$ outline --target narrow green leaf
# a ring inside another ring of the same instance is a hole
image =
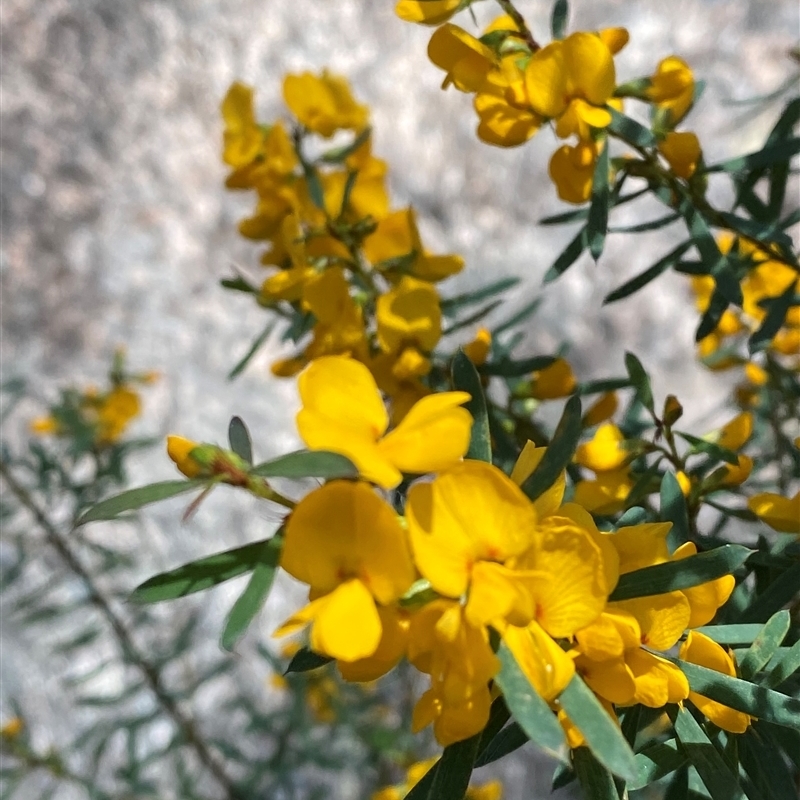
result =
[[[628,281],[607,295],[603,301],[604,305],[615,302],[635,293],[659,276],[679,261],[681,256],[692,246],[692,242],[684,242],[646,270]]]
[[[795,598],[800,584],[800,562],[785,571],[777,578],[760,594],[750,604],[740,615],[741,622],[764,622],[773,614]]]
[[[358,150],[369,138],[372,132],[371,128],[368,126],[361,131],[350,144],[340,147],[334,148],[325,152],[320,156],[320,160],[326,163],[337,164],[343,163],[347,158]]]
[[[669,542],[673,549],[690,540],[690,533],[688,511],[685,497],[675,476],[672,472],[666,472],[662,480],[660,490],[660,516],[663,521],[672,523],[672,528],[669,533]]]
[[[242,373],[263,344],[266,342],[274,327],[275,322],[270,322],[254,341],[244,356],[233,368],[227,376],[228,380],[232,380]]]
[[[439,761],[436,761],[423,776],[405,796],[403,800],[436,800],[431,795],[431,788],[438,772]]]
[[[303,170],[310,199],[315,206],[325,212],[324,193],[317,169],[315,167],[304,160],[301,160]]]
[[[441,309],[443,313],[450,315],[459,308],[477,303],[501,293],[520,284],[521,279],[517,277],[505,277],[478,289],[449,298],[442,299],[441,304]]]
[[[714,549],[678,560],[647,567],[623,574],[609,600],[616,601],[654,595],[692,587],[730,574],[744,563],[753,551],[741,545],[724,545]]]
[[[513,328],[526,321],[534,314],[541,304],[543,298],[537,297],[530,302],[524,305],[521,309],[506,320],[493,328],[493,333],[494,336],[507,330]]]
[[[317,669],[333,661],[332,658],[314,652],[308,648],[303,647],[294,654],[287,666],[284,674],[305,672]]]
[[[772,340],[784,324],[787,315],[795,300],[795,284],[790,284],[783,293],[770,304],[766,315],[760,327],[749,337],[748,344],[749,351],[751,355],[767,348]]]
[[[555,0],[552,11],[551,20],[551,31],[553,40],[560,40],[564,38],[566,31],[569,8],[568,0]]]
[[[138,586],[131,595],[131,600],[138,603],[152,603],[179,598],[211,587],[254,569],[263,557],[265,546],[273,540],[264,540],[227,551],[221,552],[183,565],[173,570],[154,576]]]
[[[669,225],[680,219],[680,215],[676,213],[671,213],[662,217],[642,223],[626,226],[615,226],[609,228],[609,233],[637,233],[646,232],[659,229]]]
[[[557,426],[552,439],[543,457],[533,472],[522,486],[523,491],[532,501],[537,498],[553,484],[561,473],[571,462],[578,445],[582,429],[581,420],[581,403],[579,397],[572,395],[567,402],[561,418]]]
[[[717,444],[683,432],[675,431],[675,434],[691,445],[690,454],[703,453],[718,461],[723,461],[734,466],[738,465],[738,455],[732,451]]]
[[[786,636],[789,630],[791,622],[791,617],[788,610],[782,610],[773,615],[766,623],[753,642],[744,657],[740,662],[740,676],[745,680],[750,680],[769,663]]]
[[[484,364],[481,368],[481,373],[487,375],[505,377],[517,377],[541,370],[552,364],[557,358],[553,356],[535,356],[533,357],[514,361],[516,360],[505,358],[492,363]]]
[[[261,557],[255,565],[249,581],[243,593],[237,600],[229,613],[221,639],[221,646],[226,650],[231,651],[242,637],[252,621],[263,605],[271,588],[280,557],[282,538],[277,535],[263,544]]]
[[[729,301],[716,288],[713,292],[707,308],[703,314],[695,334],[695,341],[699,342],[711,333],[716,329],[722,316],[728,307]],[[698,274],[707,274],[708,270],[703,272]]]
[[[600,763],[611,772],[627,781],[636,779],[638,772],[634,754],[616,722],[611,717],[594,694],[586,685],[580,677],[576,674],[559,697],[560,704],[572,722],[580,731],[584,737],[586,744]]]
[[[743,645],[752,643],[762,628],[762,624],[733,624],[729,625],[712,625],[699,627],[696,630],[720,644],[731,645]]]
[[[631,384],[635,389],[637,398],[646,407],[653,417],[655,417],[654,401],[649,377],[638,358],[633,353],[625,352],[625,364],[627,369]]]
[[[467,739],[450,745],[445,748],[441,758],[437,763],[433,781],[427,795],[428,800],[463,800],[468,788],[482,734],[477,734]]]
[[[738,780],[722,756],[696,721],[689,710],[684,707],[679,708],[672,706],[667,710],[674,724],[676,735],[682,748],[695,768],[713,800],[744,800],[745,796],[739,785]]]
[[[648,515],[647,510],[639,506],[632,506],[625,511],[616,523],[616,528],[638,525],[647,521]]]
[[[612,121],[607,130],[618,137],[631,144],[643,148],[653,148],[657,146],[657,141],[655,135],[649,130],[631,118],[607,106],[607,110],[611,113]]]
[[[505,644],[501,643],[497,653],[502,668],[494,680],[502,691],[508,707],[517,723],[528,738],[547,752],[562,760],[566,759],[567,747],[566,740],[560,724],[545,700],[536,691],[520,668],[511,652]]]
[[[481,734],[481,738],[478,750],[479,759],[511,717],[511,715],[504,698],[501,694],[492,702],[489,719]]]
[[[798,793],[794,778],[779,750],[763,738],[762,734],[758,727],[751,725],[739,739],[741,764],[757,790],[768,800],[797,800]]]
[[[582,746],[573,751],[573,767],[583,791],[585,797],[591,800],[619,800],[613,776],[599,762],[588,747]]]
[[[793,258],[792,250],[793,245],[791,237],[781,229],[778,221],[774,219],[767,223],[763,223],[757,220],[749,219],[727,212],[718,212],[720,220],[725,223],[725,226],[738,233],[761,243],[775,244],[785,257]]]
[[[580,256],[587,245],[587,228],[583,227],[557,258],[545,275],[543,279],[544,284],[550,283],[564,273],[570,267],[575,263]]]
[[[717,163],[706,167],[702,172],[707,173],[722,172],[737,173],[756,169],[789,160],[793,156],[800,152],[800,137],[788,139],[782,142],[767,146],[756,152]]]
[[[230,449],[249,465],[253,464],[252,453],[252,444],[249,432],[243,420],[238,416],[233,416],[230,421],[228,431],[228,436]]]
[[[518,722],[514,721],[499,732],[488,744],[476,761],[476,768],[492,763],[517,750],[529,742],[529,738]]]
[[[630,790],[638,790],[662,778],[678,769],[686,763],[687,758],[674,739],[648,746],[635,756],[637,768],[637,778],[627,783],[626,788]]]
[[[491,463],[492,459],[490,435],[486,401],[479,375],[474,365],[461,349],[455,355],[452,367],[452,380],[454,389],[470,393],[471,399],[465,405],[473,419],[470,442],[466,457]]]
[[[576,387],[575,393],[581,396],[615,391],[630,387],[630,379],[627,377],[623,378],[617,378],[605,379],[583,382]]]
[[[686,676],[692,691],[764,721],[796,729],[800,718],[800,700],[767,688],[760,686],[693,664],[679,660],[674,660]]]
[[[313,477],[327,479],[358,477],[358,470],[349,459],[340,454],[324,451],[313,451],[301,450],[281,456],[271,461],[260,464],[253,468],[249,473],[262,477],[277,477],[295,479],[309,478]]]
[[[160,482],[129,490],[120,494],[102,501],[86,510],[76,522],[76,527],[90,522],[104,520],[111,520],[126,512],[139,509],[144,506],[189,492],[207,485],[209,481],[198,479],[196,480],[181,480]]]
[[[763,684],[768,688],[775,689],[779,686],[792,675],[800,669],[800,640],[798,640],[783,656],[773,669],[769,672]]]
[[[475,312],[462,319],[456,321],[442,330],[442,336],[448,336],[473,324],[481,320],[490,313],[501,305],[503,301],[499,299],[492,301]]]
[[[228,289],[250,294],[257,294],[259,290],[256,286],[252,285],[241,276],[237,276],[234,278],[229,278],[220,280],[220,285]]]
[[[594,171],[590,205],[586,231],[589,249],[596,263],[599,259],[603,250],[608,227],[609,204],[610,200],[609,171],[609,144],[604,136],[602,140],[602,150],[598,156]]]

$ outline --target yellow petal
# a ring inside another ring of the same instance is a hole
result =
[[[692,132],[673,132],[668,132],[664,139],[659,142],[658,148],[669,164],[674,174],[681,178],[687,179],[691,178],[695,171],[701,154],[701,149],[698,137]]]
[[[396,287],[378,298],[376,309],[376,316],[378,328],[377,334],[380,347],[387,352],[397,352],[406,346],[413,345],[426,352],[432,351],[441,336],[441,313],[438,294],[432,284],[405,275]]]
[[[634,677],[636,689],[634,700],[650,708],[660,708],[669,703],[679,703],[690,695],[688,681],[680,669],[673,664],[642,649],[634,649],[626,652],[625,660]]]
[[[610,422],[599,427],[590,441],[579,446],[575,456],[575,461],[581,465],[597,472],[618,469],[628,457],[628,453],[624,447],[624,436],[617,426]]]
[[[736,452],[745,444],[752,434],[753,426],[753,416],[751,412],[745,412],[738,415],[720,430],[716,442],[720,446],[730,450]]]
[[[644,567],[667,562],[670,558],[666,538],[671,528],[671,523],[667,522],[659,523],[645,523],[638,525],[620,527],[616,533],[608,537],[618,551],[620,558],[620,569],[621,575]]]
[[[625,705],[633,701],[636,690],[633,674],[628,666],[621,657],[600,661],[594,661],[586,657],[580,657],[576,659],[575,666],[577,671],[595,693],[613,703]]]
[[[462,0],[399,0],[394,8],[397,16],[405,21],[430,25],[438,25],[448,20],[457,10]]]
[[[481,86],[488,72],[494,67],[495,57],[491,49],[459,27],[450,23],[445,23],[434,32],[428,46],[428,56],[435,65],[448,73],[444,86],[452,82],[459,90],[466,92],[477,91]]]
[[[772,493],[762,493],[751,497],[748,501],[748,507],[754,513],[765,523],[777,531],[788,533],[800,534],[800,491],[791,498]]]
[[[735,587],[735,578],[731,575],[727,575],[718,579],[696,586],[681,590],[689,602],[691,614],[687,627],[692,628],[698,627],[708,624],[714,617],[717,611],[729,598]],[[697,548],[693,542],[688,542],[678,548],[673,554],[673,560],[677,560],[697,554]]]
[[[585,413],[582,420],[584,427],[592,427],[601,423],[610,418],[616,411],[618,407],[618,400],[615,392],[607,392],[600,397]]]
[[[559,117],[566,108],[567,80],[567,71],[563,42],[552,42],[532,55],[525,70],[525,86],[528,100],[536,113],[545,118]]]
[[[167,436],[167,451],[168,455],[182,473],[188,477],[193,478],[200,474],[203,470],[202,466],[189,456],[191,451],[198,446],[198,443],[180,436],[174,435]]]
[[[569,76],[568,90],[572,96],[578,94],[594,105],[604,106],[611,96],[615,87],[615,69],[612,55],[607,45],[596,35],[583,32],[576,32],[567,37],[563,42],[564,60]]]
[[[575,636],[581,652],[594,661],[600,661],[622,657],[625,650],[639,646],[641,638],[641,630],[637,621],[633,616],[624,612],[611,610],[603,612],[593,623],[576,632]]]
[[[623,611],[633,616],[639,624],[642,632],[641,643],[657,650],[666,651],[675,644],[687,628],[691,613],[688,600],[682,592],[675,591],[667,593],[615,602],[608,607],[612,611]]]
[[[371,656],[354,661],[338,661],[337,666],[343,678],[351,682],[366,682],[375,680],[390,671],[399,661],[405,652],[408,638],[409,624],[408,614],[394,606],[378,608],[382,631],[379,645]]]
[[[523,579],[523,573],[493,562],[479,561],[473,566],[469,595],[465,610],[466,619],[474,626],[489,625],[501,619],[516,625],[526,625],[532,620],[534,611],[532,600]]]
[[[571,394],[577,383],[569,363],[564,358],[559,358],[547,367],[534,373],[531,392],[533,397],[537,399],[553,399],[567,396]]]
[[[513,482],[520,486],[527,480],[539,464],[546,451],[546,447],[537,447],[530,439],[525,445],[513,469],[510,477]],[[561,504],[566,488],[566,472],[562,471],[554,483],[533,502],[538,518],[541,519],[555,512]]]
[[[603,29],[599,31],[598,35],[610,51],[614,55],[621,51],[627,44],[629,40],[629,34],[626,28],[620,27]]]

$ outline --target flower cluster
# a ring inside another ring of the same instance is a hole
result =
[[[403,800],[433,766],[436,761],[436,758],[413,763],[407,768],[405,780],[400,784],[384,787],[373,794],[370,800]],[[479,786],[469,786],[463,800],[502,800],[503,795],[502,784],[495,779]]]

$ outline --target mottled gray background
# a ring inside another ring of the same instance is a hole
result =
[[[247,297],[223,292],[217,284],[235,265],[257,275],[256,249],[236,236],[235,224],[252,200],[223,191],[218,103],[234,78],[256,85],[258,107],[265,119],[281,113],[280,86],[284,72],[327,67],[351,79],[356,95],[373,108],[376,153],[389,161],[394,204],[415,204],[430,249],[464,254],[468,270],[444,289],[455,291],[506,274],[523,275],[528,296],[540,292],[541,277],[572,232],[536,226],[539,217],[563,210],[545,173],[554,138],[547,131],[522,148],[505,151],[479,144],[474,135],[475,120],[467,96],[439,90],[441,75],[424,56],[430,30],[397,21],[390,2],[295,0],[180,2],[96,0],[3,0],[2,7],[2,128],[0,132],[2,223],[2,377],[25,376],[41,399],[51,398],[59,384],[100,380],[116,345],[125,344],[132,367],[160,370],[164,379],[147,393],[146,412],[135,431],[160,436],[175,430],[197,439],[222,441],[230,414],[241,414],[251,427],[260,459],[296,446],[293,419],[297,404],[292,383],[271,378],[267,366],[281,351],[278,342],[267,345],[244,375],[232,384],[224,376],[264,324],[264,315]],[[726,103],[770,92],[793,72],[786,51],[798,42],[797,0],[579,0],[572,3],[572,17],[582,29],[627,25],[632,43],[616,59],[620,79],[650,74],[661,57],[678,52],[708,84],[706,95],[685,125],[699,132],[709,160],[757,149],[780,110],[773,104],[757,115]],[[711,422],[725,386],[692,364],[694,314],[683,278],[667,274],[629,302],[602,309],[599,302],[609,290],[671,249],[679,232],[674,230],[634,240],[613,237],[599,267],[585,258],[551,288],[525,345],[532,351],[549,352],[566,339],[580,379],[620,373],[624,349],[632,349],[653,369],[656,395],[676,391],[699,428]],[[179,525],[179,502],[146,511],[140,574],[130,575],[131,587],[159,568],[261,536],[275,523],[267,511],[239,496],[218,493],[188,525]],[[31,669],[28,656],[12,650],[5,635],[2,678],[20,692],[56,685],[52,668]],[[235,584],[212,594],[208,615],[209,646],[215,646],[222,616],[241,585]],[[170,464],[159,451],[134,460],[135,483],[174,475]],[[287,612],[298,595],[283,590],[262,616],[262,639]],[[540,39],[546,39],[550,2],[519,3]],[[525,765],[510,768],[522,786]],[[104,535],[125,536],[117,525]],[[512,800],[523,790],[508,789]]]

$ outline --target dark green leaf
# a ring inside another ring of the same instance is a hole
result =
[[[649,377],[638,358],[632,353],[626,351],[625,358],[625,364],[629,375],[630,383],[635,389],[637,398],[648,410],[653,417],[655,417],[654,401]]]
[[[481,383],[480,377],[473,364],[463,351],[459,350],[455,356],[452,367],[452,380],[454,389],[470,393],[471,399],[465,406],[472,416],[473,420],[469,448],[465,457],[490,463],[492,460],[490,435],[486,401]]]
[[[500,759],[525,745],[530,739],[516,720],[499,732],[487,746],[476,761],[476,768],[484,766]]]
[[[792,775],[779,750],[763,737],[761,732],[756,726],[750,726],[739,739],[741,763],[756,789],[761,792],[762,796],[771,800],[797,800],[798,792]]]
[[[782,656],[782,658],[768,674],[764,683],[766,687],[774,689],[778,687],[793,674],[800,669],[800,639]]]
[[[610,200],[609,173],[609,145],[605,137],[601,140],[603,148],[598,156],[594,171],[590,205],[586,231],[589,249],[595,261],[599,259],[603,250],[608,227],[609,204]]]
[[[714,331],[717,327],[722,316],[728,307],[729,302],[716,287],[713,292],[708,306],[702,317],[695,334],[695,341],[699,342]]]
[[[227,551],[214,554],[153,577],[138,586],[131,595],[131,600],[140,603],[151,603],[174,599],[206,589],[250,571],[264,558],[265,548],[276,546],[269,543],[273,540],[265,540]]]
[[[312,165],[303,160],[302,166],[305,177],[309,195],[312,203],[319,209],[325,212],[324,193],[317,169]]]
[[[463,329],[481,320],[503,303],[500,299],[492,301],[475,312],[462,319],[459,319],[449,326],[442,330],[442,336],[446,336]]]
[[[431,790],[438,771],[439,762],[437,760],[428,770],[424,775],[405,796],[403,800],[437,800],[432,795]]]
[[[766,224],[756,220],[747,219],[728,212],[718,212],[719,218],[729,228],[738,233],[761,243],[770,243],[776,245],[786,257],[792,258],[792,240],[790,236],[781,230],[776,219]]]
[[[791,620],[790,611],[782,610],[773,615],[764,626],[747,651],[745,656],[740,662],[740,676],[746,680],[750,680],[762,669],[768,664],[780,646],[789,631]]]
[[[690,454],[703,453],[718,461],[723,461],[734,466],[738,465],[738,457],[736,453],[713,442],[708,441],[683,432],[675,431],[676,435],[684,440],[691,445]]]
[[[669,225],[680,219],[680,215],[676,213],[671,213],[657,219],[628,226],[614,227],[609,227],[609,233],[637,233],[646,232],[659,229]]]
[[[576,387],[575,393],[581,396],[614,391],[627,388],[631,385],[628,377],[623,378],[614,378],[583,382]]]
[[[569,15],[569,5],[567,0],[555,0],[552,11],[551,20],[552,40],[560,40],[564,38],[566,32],[568,13]]]
[[[226,650],[231,651],[246,631],[253,619],[263,606],[272,585],[280,557],[282,538],[277,535],[263,545],[262,554],[255,565],[247,586],[232,608],[228,616],[221,639],[221,646]]]
[[[227,376],[230,381],[242,373],[252,359],[261,347],[268,339],[274,327],[274,322],[270,322],[254,341],[244,356],[233,368]]]
[[[76,526],[96,521],[113,519],[126,512],[138,509],[144,506],[189,492],[207,485],[207,480],[188,480],[166,481],[132,489],[102,501],[93,506],[83,513],[76,522]]]
[[[567,402],[552,439],[543,457],[528,479],[523,483],[522,488],[526,495],[533,501],[537,498],[553,484],[561,473],[571,462],[579,442],[582,429],[581,420],[581,403],[577,395],[572,395]]]
[[[634,506],[627,509],[619,519],[617,522],[616,527],[618,528],[637,525],[646,522],[648,517],[647,510],[639,506]]]
[[[233,416],[229,424],[228,435],[230,449],[249,465],[252,465],[252,444],[249,432],[243,420],[238,416]]]
[[[628,143],[643,149],[657,147],[657,141],[655,135],[648,129],[629,117],[609,107],[606,109],[610,111],[612,117],[612,121],[607,130]]]
[[[603,302],[605,304],[612,303],[629,296],[638,291],[678,262],[680,258],[691,246],[693,242],[685,242],[673,250],[663,258],[641,273],[628,281],[607,295]]]
[[[561,275],[576,262],[587,245],[587,228],[583,227],[560,255],[546,273],[543,279],[544,284],[550,283]]]
[[[342,147],[334,148],[325,152],[320,156],[320,160],[326,163],[339,164],[343,163],[346,159],[357,151],[369,138],[372,132],[370,127],[365,127],[351,143]]]
[[[281,456],[271,461],[260,464],[250,470],[251,474],[263,477],[275,477],[296,479],[309,478],[313,477],[326,479],[347,478],[358,477],[358,470],[349,459],[340,454],[324,451],[309,451],[303,450]]]
[[[668,521],[673,524],[669,534],[669,539],[672,549],[690,540],[689,520],[686,499],[676,478],[672,472],[666,472],[662,480],[660,490],[660,516],[663,521]]]
[[[565,761],[567,750],[566,740],[560,724],[545,700],[538,694],[518,665],[513,655],[503,642],[497,652],[501,665],[500,673],[496,676],[495,681],[501,689],[507,705],[515,720],[530,740],[555,757]]]
[[[732,624],[730,625],[711,625],[698,628],[696,630],[712,639],[718,643],[728,645],[735,645],[750,644],[762,629],[762,624]]]
[[[720,753],[706,735],[687,708],[670,707],[669,712],[674,724],[676,735],[684,751],[695,768],[713,800],[744,800],[745,796],[738,784],[738,780]]]
[[[447,746],[436,766],[436,771],[430,788],[428,792],[428,800],[463,800],[468,787],[478,750],[481,734],[477,734],[467,739]]]
[[[541,304],[542,298],[538,297],[526,304],[517,312],[505,321],[494,327],[493,332],[495,336],[528,320],[536,311]]]
[[[257,294],[259,291],[258,287],[251,284],[242,277],[237,275],[235,278],[222,279],[220,282],[221,286],[228,289],[245,293],[253,294]]]
[[[788,161],[791,157],[800,152],[800,138],[791,138],[773,145],[766,146],[760,151],[731,159],[708,166],[702,171],[706,173],[721,172],[723,171],[732,173],[744,172],[782,162]]]
[[[551,365],[557,358],[553,356],[537,356],[529,358],[523,359],[516,361],[509,359],[502,359],[493,363],[488,363],[481,366],[481,374],[505,377],[517,377],[541,370]]]
[[[784,323],[788,312],[795,300],[795,287],[793,282],[787,287],[785,291],[770,304],[766,315],[761,325],[750,337],[748,341],[748,347],[751,355],[767,348]]]
[[[612,601],[625,600],[638,597],[649,596],[692,587],[721,577],[731,573],[745,562],[753,551],[740,545],[723,545],[712,550],[682,559],[647,567],[621,575],[617,586],[608,600]]]
[[[611,772],[627,781],[636,779],[638,772],[633,752],[617,724],[611,717],[594,694],[576,673],[567,687],[559,696],[559,702],[571,721],[580,731],[584,737],[586,744],[600,763]]]
[[[305,647],[303,647],[292,657],[285,671],[285,674],[294,673],[301,673],[317,669],[331,662],[333,658],[316,653]]]
[[[506,290],[514,287],[520,283],[520,278],[516,277],[506,277],[473,291],[472,291],[449,298],[442,299],[441,304],[442,313],[451,314],[459,308],[477,303],[501,293]]]
[[[687,678],[692,691],[764,721],[796,729],[800,716],[800,700],[767,688],[750,683],[698,665],[676,660],[676,662]]]
[[[573,767],[583,791],[585,797],[589,800],[619,800],[619,796],[611,773],[604,768],[594,756],[588,747],[581,746],[573,751]]]
[[[800,562],[785,571],[777,578],[762,592],[752,602],[741,614],[741,622],[764,622],[773,614],[795,598],[800,584]]]
[[[635,756],[638,771],[636,779],[628,783],[626,788],[630,790],[638,790],[652,783],[673,772],[686,763],[686,756],[673,738],[665,742],[653,744],[647,747]]]

